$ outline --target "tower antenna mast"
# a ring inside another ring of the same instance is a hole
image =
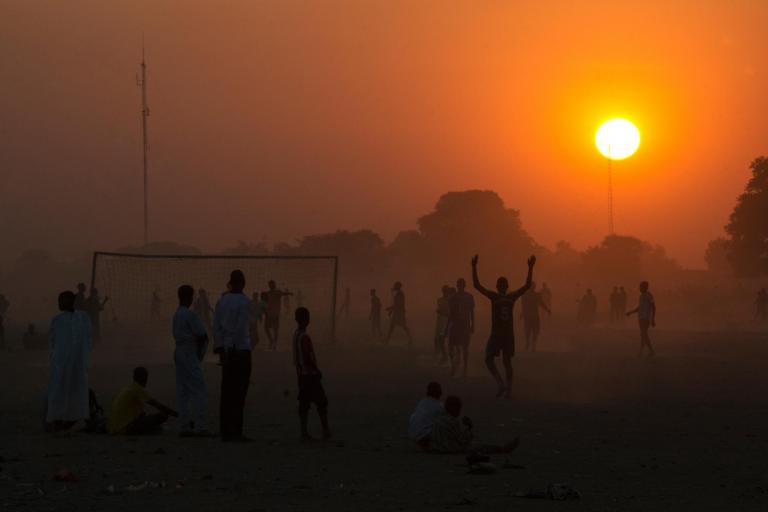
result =
[[[141,75],[136,77],[137,86],[141,87],[142,111],[141,109],[142,121],[143,162],[143,240],[145,247],[148,243],[149,239],[148,204],[148,136],[147,129],[149,113],[149,108],[147,103],[146,84],[146,68],[143,35],[142,36],[142,48]]]
[[[614,213],[613,196],[612,173],[612,157],[610,143],[608,146],[608,198],[609,206],[608,204],[609,212],[609,235],[615,235],[614,222]]]

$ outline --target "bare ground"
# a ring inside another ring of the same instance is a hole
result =
[[[0,368],[4,382],[0,394],[0,510],[234,510],[514,510],[768,510],[768,411],[764,394],[768,386],[768,336],[741,332],[704,333],[660,331],[654,333],[660,355],[651,361],[636,358],[636,333],[628,328],[570,335],[555,331],[541,341],[541,352],[516,356],[516,383],[512,400],[497,400],[476,351],[469,379],[450,379],[446,368],[435,365],[425,343],[414,349],[349,340],[337,345],[317,346],[331,407],[331,421],[337,441],[306,446],[298,441],[295,388],[288,352],[254,352],[254,370],[247,404],[246,431],[256,441],[246,445],[225,445],[215,439],[179,439],[172,423],[160,437],[132,438],[77,434],[55,437],[42,433],[40,422],[41,395],[46,383],[46,353],[0,353]],[[520,435],[521,447],[510,456],[494,456],[497,474],[469,475],[463,457],[421,454],[405,437],[406,420],[430,379],[442,381],[446,394],[460,395],[483,443],[501,443]],[[135,352],[95,353],[91,384],[106,409],[117,391],[130,380],[131,368],[144,357]],[[161,401],[174,403],[174,374],[170,359],[157,357],[150,365],[150,392]],[[514,494],[556,482],[568,482],[581,493],[581,499],[565,502],[520,498]],[[217,428],[219,367],[206,364],[213,429]],[[77,483],[54,482],[51,475],[65,467],[81,478]],[[483,340],[473,340],[478,351]]]

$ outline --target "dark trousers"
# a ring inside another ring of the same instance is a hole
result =
[[[250,381],[251,371],[251,352],[247,350],[229,350],[223,363],[222,370],[221,396],[220,403],[220,426],[222,439],[234,439],[243,436],[243,421],[245,401]]]
[[[168,416],[163,413],[155,413],[153,414],[142,414],[128,425],[125,429],[125,433],[128,435],[146,435],[160,433],[162,424],[166,423]]]

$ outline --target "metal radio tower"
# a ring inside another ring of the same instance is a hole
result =
[[[142,105],[141,113],[142,117],[143,162],[143,196],[144,200],[143,211],[144,218],[143,231],[143,238],[145,247],[149,240],[148,232],[149,228],[148,217],[148,147],[147,119],[149,116],[149,108],[147,104],[146,83],[146,66],[144,54],[144,46],[142,45],[141,78],[137,75],[136,80],[137,86],[141,87]]]

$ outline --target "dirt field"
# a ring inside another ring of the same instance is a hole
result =
[[[512,400],[497,400],[476,352],[469,379],[449,379],[447,368],[435,366],[424,335],[416,348],[407,349],[401,344],[387,348],[364,341],[317,346],[331,405],[331,423],[338,441],[307,446],[299,442],[295,386],[288,352],[254,352],[254,370],[247,404],[246,431],[256,441],[246,445],[224,445],[218,440],[179,439],[171,422],[165,434],[141,439],[80,434],[54,438],[41,432],[40,407],[46,380],[46,353],[7,352],[0,354],[0,369],[5,383],[0,390],[0,510],[228,510],[239,511],[304,510],[596,510],[600,511],[651,510],[768,510],[768,410],[763,392],[768,388],[768,339],[765,334],[655,331],[654,338],[660,355],[652,361],[635,358],[637,333],[629,326],[621,330],[601,330],[574,337],[555,331],[541,340],[541,352],[516,356],[516,383]],[[494,456],[499,472],[487,475],[468,474],[463,457],[421,454],[405,437],[407,418],[430,378],[442,381],[445,393],[461,395],[481,441],[500,443],[520,435],[521,447],[510,456]],[[147,356],[96,351],[91,374],[92,385],[106,409],[118,389],[129,382],[131,368]],[[173,366],[155,356],[150,368],[149,391],[160,400],[174,404]],[[516,493],[565,481],[581,492],[581,499],[567,502],[514,497]],[[217,428],[219,368],[206,364],[213,429]],[[79,483],[52,482],[52,474],[65,467],[80,477]],[[316,416],[311,417],[311,427],[318,431]],[[475,349],[484,344],[478,335]]]

